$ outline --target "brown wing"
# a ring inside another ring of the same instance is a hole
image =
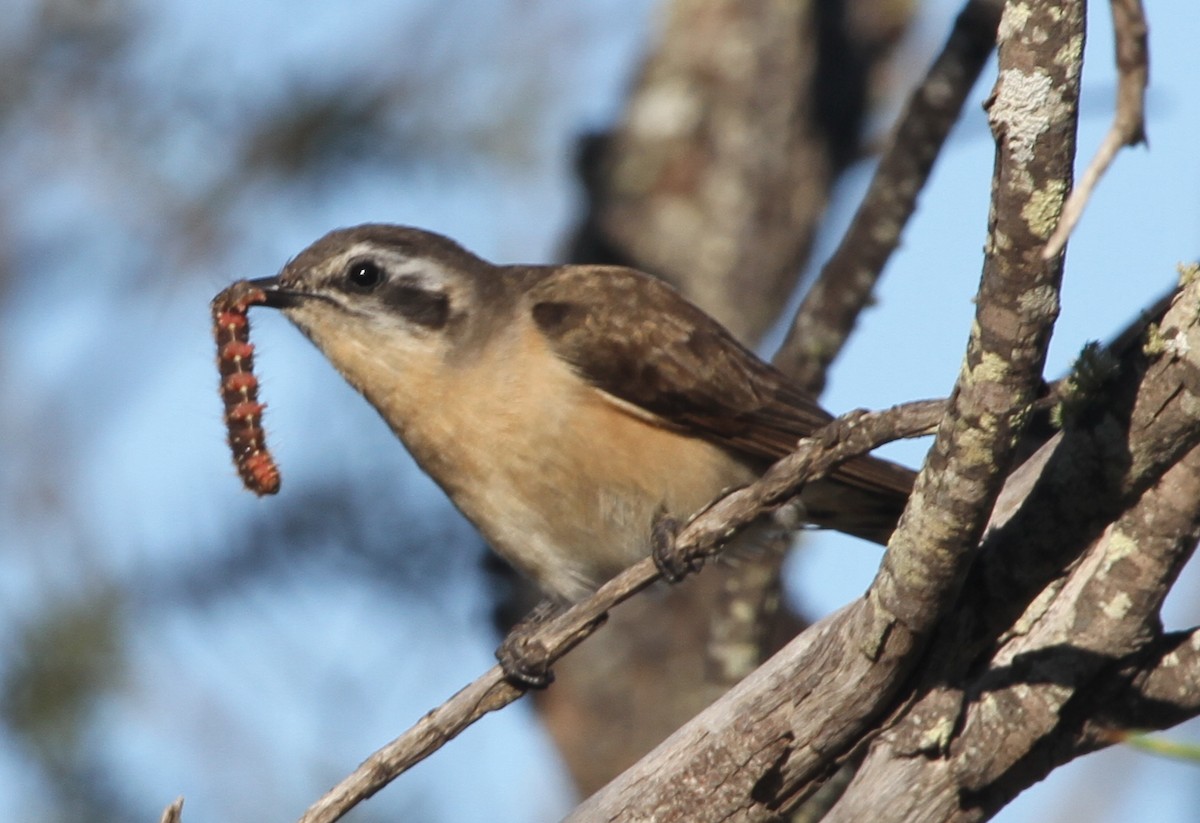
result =
[[[558,354],[596,387],[663,420],[667,424],[695,434],[743,455],[765,461],[775,460],[792,451],[797,440],[833,419],[810,397],[789,384],[783,375],[737,342],[725,328],[659,280],[627,268],[573,266],[556,269],[530,291],[532,318]],[[887,497],[896,517],[910,491],[914,474],[904,467],[869,456],[845,463],[833,477],[841,483]]]

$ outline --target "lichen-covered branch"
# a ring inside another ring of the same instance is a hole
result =
[[[1000,24],[1000,74],[987,108],[998,148],[993,183],[993,205],[975,322],[960,376],[950,399],[950,407],[870,595],[882,611],[911,626],[924,625],[933,602],[943,609],[945,588],[930,584],[968,569],[962,558],[978,540],[1009,468],[1016,442],[1036,394],[1053,323],[1057,316],[1062,260],[1042,261],[1039,253],[1064,200],[1071,179],[1083,39],[1083,3],[1042,3],[1010,3]]]

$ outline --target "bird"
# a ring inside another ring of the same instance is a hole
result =
[[[433,478],[493,549],[559,603],[577,602],[621,570],[650,554],[662,518],[684,520],[724,491],[751,482],[804,438],[833,419],[814,399],[736,340],[722,325],[660,279],[630,268],[604,265],[495,265],[440,234],[412,227],[375,223],[330,231],[286,263],[276,276],[251,280],[266,306],[281,310],[382,417],[422,469]],[[913,471],[869,454],[844,463],[826,479],[808,484],[798,497],[804,521],[885,544],[912,490]]]

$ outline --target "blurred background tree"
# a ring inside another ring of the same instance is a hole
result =
[[[615,258],[670,278],[769,354],[782,332],[773,328],[808,261],[823,259],[865,184],[870,150],[958,11],[950,0],[787,3],[526,0],[325,4],[14,0],[0,30],[0,471],[0,817],[26,821],[153,819],[171,797],[186,794],[188,822],[291,818],[360,759],[491,662],[494,606],[511,585],[482,570],[483,545],[359,398],[278,317],[254,317],[269,431],[285,477],[281,497],[261,502],[240,491],[223,446],[206,301],[231,279],[269,274],[327,228],[377,219],[440,230],[497,262]],[[568,809],[578,785],[593,787],[677,721],[658,691],[696,680],[708,631],[677,599],[716,603],[721,576],[706,575],[682,592],[643,598],[564,665],[541,707],[567,758],[561,759],[528,702],[489,719],[355,813],[354,820],[550,820]],[[1122,158],[1073,242],[1057,360],[1061,371],[1086,338],[1108,335],[1172,281],[1174,261],[1196,256],[1198,161],[1191,142],[1200,118],[1187,67],[1198,24],[1187,0],[1152,7],[1157,96],[1150,99],[1152,154]],[[991,145],[976,106],[964,121],[881,292],[882,306],[839,363],[827,402],[834,410],[946,393],[957,368],[984,230]],[[1003,814],[1044,820],[1079,780],[1090,787],[1059,814],[1103,821],[1132,813],[1191,820],[1197,777],[1117,751],[1073,766]],[[825,537],[790,567],[791,599],[805,614],[824,611],[862,591],[878,554]],[[1107,127],[1112,49],[1097,31],[1085,87],[1084,142]],[[629,650],[627,671],[596,698],[584,672]],[[1149,190],[1158,195],[1131,216],[1124,204]],[[1183,603],[1179,619],[1196,623],[1196,608]],[[1117,220],[1130,244],[1110,243]]]

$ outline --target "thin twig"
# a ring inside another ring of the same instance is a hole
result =
[[[1194,764],[1200,763],[1200,745],[1193,743],[1184,743],[1142,733],[1131,732],[1126,734],[1121,742],[1133,748],[1139,749],[1148,753],[1172,759],[1188,761]]]
[[[906,403],[881,412],[854,412],[837,419],[799,443],[796,451],[774,464],[760,480],[721,498],[681,529],[675,544],[681,557],[699,559],[715,555],[731,537],[763,514],[789,501],[805,483],[825,476],[841,463],[890,441],[927,434],[938,424],[946,405],[942,399]],[[520,698],[526,689],[507,681],[497,665],[431,712],[403,734],[374,753],[352,773],[306,811],[299,823],[331,823],[448,742],[485,714],[497,710]],[[601,586],[592,596],[539,627],[529,640],[544,648],[549,663],[559,659],[597,629],[610,609],[660,579],[660,571],[648,557]]]
[[[1112,163],[1119,150],[1125,146],[1133,146],[1146,141],[1144,117],[1145,91],[1148,83],[1149,65],[1146,22],[1141,0],[1110,0],[1115,34],[1116,60],[1119,75],[1116,110],[1113,122],[1097,152],[1064,206],[1059,223],[1042,252],[1043,259],[1049,260],[1061,253],[1080,218],[1100,179]]]
[[[813,395],[820,394],[828,367],[852,331],[859,314],[869,302],[880,273],[897,246],[937,156],[994,46],[1002,5],[1001,0],[970,0],[959,14],[947,42],[920,85],[912,92],[864,199],[839,246],[824,267],[797,312],[786,339],[773,362]]]

